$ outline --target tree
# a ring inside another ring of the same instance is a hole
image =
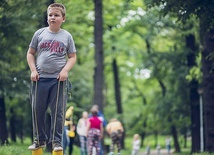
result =
[[[8,144],[8,133],[6,123],[5,108],[4,98],[0,98],[0,121],[1,119],[0,123],[1,121],[0,126],[0,135],[1,145],[6,144]]]
[[[114,76],[114,80],[115,84],[114,83],[115,91],[115,98],[117,99],[115,99],[117,107],[117,112],[118,114],[122,114],[123,113],[121,101],[120,85],[119,76],[118,67],[116,59],[114,57],[112,64]]]
[[[94,7],[95,14],[94,29],[94,33],[95,51],[95,59],[94,78],[94,102],[92,103],[99,105],[100,110],[102,111],[103,109],[103,93],[104,75],[103,73],[104,69],[104,65],[103,60],[104,62],[103,47],[103,27],[102,8],[102,0],[94,0],[94,4],[95,8]]]
[[[185,0],[187,1],[179,0],[152,0],[153,4],[151,5],[157,5],[162,6],[162,10],[164,14],[168,14],[172,13],[172,14],[177,16],[178,18],[184,22],[185,22],[193,15],[197,16],[200,22],[200,31],[201,45],[203,46],[202,53],[202,63],[203,83],[202,81],[204,92],[204,101],[205,131],[205,150],[209,152],[214,152],[214,148],[213,144],[214,138],[213,134],[214,124],[212,120],[214,116],[214,105],[213,107],[214,101],[214,97],[213,99],[214,92],[212,91],[214,87],[214,82],[213,62],[214,40],[212,39],[214,35],[214,24],[213,20],[214,16],[214,12],[213,8],[214,6],[214,2],[212,1],[197,1]]]
[[[192,149],[191,147],[192,152],[198,152],[200,149],[200,124],[199,101],[199,96],[197,91],[198,87],[198,78],[197,80],[194,76],[189,83],[189,87],[191,110],[191,124],[192,144]],[[192,34],[188,34],[186,37],[186,45],[188,50],[187,59],[187,64],[190,70],[195,66],[197,65],[196,59],[197,53],[195,41],[195,36]]]
[[[30,34],[37,25],[40,17],[37,13],[43,8],[42,5],[43,1],[38,2],[33,0],[34,1],[27,1],[27,2],[19,0],[17,1],[11,1],[9,2],[4,0],[0,2],[0,36],[1,40],[0,44],[1,48],[0,63],[1,68],[0,75],[0,100],[1,118],[0,116],[1,128],[0,137],[3,143],[7,142],[8,130],[7,124],[6,120],[11,120],[14,124],[14,117],[21,119],[24,115],[26,118],[24,120],[26,124],[25,132],[29,130],[28,118],[29,104],[27,104],[28,99],[29,83],[28,81],[29,79],[28,69],[26,63],[26,47],[28,47],[29,41],[32,34]],[[11,136],[14,141],[16,134],[11,129]],[[21,123],[16,125],[16,129],[22,130],[24,129],[20,127]],[[36,4],[42,6],[38,8],[33,7]],[[10,112],[10,109],[14,109],[12,108],[16,106],[16,110]],[[30,21],[33,25],[28,25]],[[13,101],[17,102],[13,106]],[[19,120],[15,120],[18,122],[22,122]],[[23,113],[24,110],[27,113]],[[5,118],[10,117],[12,118]]]

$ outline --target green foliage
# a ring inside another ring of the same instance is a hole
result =
[[[108,1],[103,1],[104,34],[103,35],[104,40],[105,86],[103,92],[105,96],[104,107],[104,112],[107,120],[113,117],[117,117],[123,122],[128,135],[148,133],[147,135],[152,134],[157,131],[160,134],[170,134],[170,125],[176,125],[180,134],[185,129],[190,129],[190,124],[189,105],[186,78],[190,79],[194,77],[199,77],[200,71],[199,67],[195,67],[189,71],[186,62],[186,56],[188,52],[185,46],[184,36],[188,33],[195,34],[198,27],[191,24],[185,26],[180,23],[176,23],[177,18],[167,16],[160,18],[160,7],[154,7],[148,10],[142,0],[127,1],[117,0],[110,0]],[[1,49],[0,63],[1,67],[0,82],[0,95],[6,96],[7,116],[11,117],[10,109],[14,108],[16,117],[24,119],[25,135],[31,134],[30,111],[28,93],[30,85],[29,76],[29,71],[26,61],[26,53],[31,37],[36,30],[44,24],[44,14],[46,10],[46,2],[43,0],[39,2],[18,0],[19,1],[2,1],[0,9],[1,13],[0,18],[1,21],[0,26]],[[68,104],[75,106],[75,119],[78,120],[81,112],[90,108],[93,102],[94,50],[93,25],[94,20],[93,1],[83,0],[77,0],[69,1],[63,0],[55,2],[62,2],[67,7],[66,21],[63,25],[63,28],[69,31],[73,36],[77,50],[77,62],[75,66],[69,74],[69,79],[72,84],[72,89]],[[123,114],[117,114],[114,87],[112,63],[113,59],[117,60],[121,88],[120,88],[122,99]],[[197,22],[195,18],[191,18],[193,24]],[[169,116],[173,121],[168,121]],[[40,7],[32,7],[36,5]]]
[[[29,75],[27,71],[26,58],[26,53],[28,45],[30,41],[30,37],[29,32],[33,33],[32,32],[32,28],[35,28],[36,25],[37,15],[29,11],[28,7],[32,7],[34,5],[34,1],[30,2],[26,2],[21,0],[19,1],[1,1],[1,5],[0,9],[1,13],[0,20],[0,30],[1,28],[0,34],[1,40],[0,44],[1,48],[0,65],[1,65],[0,90],[0,96],[5,96],[12,97],[16,96],[27,98],[26,94],[29,86]],[[29,25],[30,21],[32,21],[32,25]],[[43,3],[40,1],[39,5]],[[33,8],[32,11],[36,12]],[[38,12],[42,10],[37,10]],[[33,25],[34,23],[34,27],[32,27]]]
[[[214,19],[214,12],[213,8],[214,6],[214,2],[211,0],[204,1],[198,0],[194,1],[188,0],[185,1],[181,0],[145,0],[146,3],[148,7],[155,6],[155,5],[160,6],[161,12],[162,10],[163,15],[170,14],[172,14],[176,16],[181,20],[184,22],[185,22],[191,18],[192,16],[196,16],[201,20],[202,26],[204,30],[211,28],[213,28],[214,24],[213,17]]]
[[[1,38],[0,45],[1,49],[0,50],[1,53],[0,58],[0,65],[1,69],[0,74],[0,97],[5,98],[6,110],[6,114],[8,122],[12,116],[15,117],[15,125],[17,134],[21,134],[21,132],[29,136],[31,132],[31,119],[29,99],[30,76],[28,67],[26,61],[26,54],[30,40],[33,34],[40,22],[40,18],[44,15],[41,13],[45,5],[45,1],[39,1],[41,2],[33,1],[26,1],[22,0],[14,1],[4,1],[4,0],[0,2],[0,40]],[[41,7],[34,8],[35,4]],[[26,127],[22,132],[24,126]],[[12,111],[14,111],[12,115]]]

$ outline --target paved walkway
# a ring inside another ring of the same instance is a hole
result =
[[[151,150],[150,154],[148,155],[168,155],[167,150],[165,149],[161,149],[160,154],[158,154],[157,150]],[[144,152],[142,152],[138,155],[147,155],[145,150]],[[169,155],[174,155],[172,153]],[[172,152],[172,151],[171,150],[171,152]]]

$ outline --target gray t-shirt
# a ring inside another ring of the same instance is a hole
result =
[[[66,55],[72,53],[76,52],[76,50],[74,42],[72,37],[70,33],[63,29],[56,33],[51,32],[47,27],[40,29],[36,31],[33,37],[29,46],[30,47],[35,49],[37,53],[36,63],[36,67],[40,77],[43,78],[57,78],[58,75],[66,63]]]

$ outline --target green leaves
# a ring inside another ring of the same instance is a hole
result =
[[[128,130],[128,134],[132,134],[136,132],[151,132],[158,130],[165,132],[169,131],[170,124],[167,120],[168,116],[172,117],[173,121],[180,129],[189,124],[187,82],[186,77],[190,78],[198,75],[198,67],[196,67],[189,72],[186,63],[186,58],[187,50],[185,46],[184,35],[184,26],[176,22],[178,18],[167,16],[160,18],[160,11],[165,9],[164,5],[160,7],[154,7],[148,10],[144,2],[149,2],[138,0],[131,1],[115,0],[103,1],[104,34],[103,35],[104,41],[105,87],[103,91],[105,96],[104,103],[104,110],[106,118],[117,117],[123,118],[125,126]],[[25,102],[28,94],[30,79],[30,75],[26,60],[26,54],[31,37],[36,30],[44,24],[44,14],[46,10],[46,1],[19,1],[1,2],[0,27],[1,50],[0,61],[1,70],[0,79],[0,95],[7,95],[7,97],[24,98],[20,101],[16,99],[12,101],[11,106],[20,105],[22,101]],[[83,0],[61,1],[67,7],[66,21],[62,26],[72,34],[77,48],[77,63],[69,74],[69,78],[72,83],[72,92],[68,104],[73,105],[80,111],[87,110],[91,107],[93,99],[94,87],[93,89],[94,63],[94,43],[93,24],[94,20],[93,1]],[[116,115],[116,108],[112,64],[113,58],[117,59],[121,89],[122,104],[124,111],[123,116]],[[197,27],[192,27],[195,25],[189,24],[188,28],[188,32],[196,32]],[[148,126],[143,129],[141,129],[146,120]],[[183,120],[188,120],[186,124],[181,123]],[[191,24],[195,22],[195,18],[192,18]],[[7,103],[11,102],[7,98]],[[171,1],[171,5],[175,1]],[[156,2],[161,4],[161,1]],[[181,4],[179,0],[178,4]]]

